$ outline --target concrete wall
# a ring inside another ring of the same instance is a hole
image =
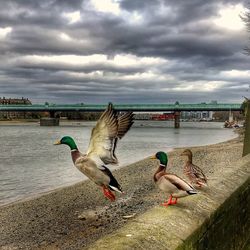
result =
[[[244,249],[248,240],[250,236],[250,226],[249,222],[250,208],[250,181],[249,177],[248,180],[233,193],[211,216],[209,220],[208,220],[183,242],[178,249],[199,249],[203,250],[208,249]]]
[[[176,249],[180,250],[185,249],[197,249],[204,250],[209,249],[214,250],[247,249],[246,241],[249,241],[250,231],[250,221],[249,217],[250,213],[250,154],[239,160],[236,165],[224,167],[223,174],[216,179],[210,180],[209,188],[200,192],[199,194],[182,199],[178,205],[166,208],[162,207],[156,207],[148,211],[142,215],[134,218],[127,224],[123,227],[109,235],[95,242],[87,249],[96,249],[100,250],[105,249],[123,250],[130,249]]]
[[[245,104],[245,113],[246,117],[245,124],[245,134],[244,139],[243,156],[244,156],[250,153],[250,100],[246,100],[244,106]]]

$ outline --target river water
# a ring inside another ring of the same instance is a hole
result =
[[[57,140],[66,135],[72,136],[75,140],[79,148],[83,153],[87,150],[90,134],[95,122],[66,122],[57,127],[40,127],[39,124],[0,125],[0,140],[1,144],[0,157],[0,205],[6,204],[21,199],[52,190],[59,187],[70,185],[85,179],[85,176],[74,167],[71,160],[70,151],[66,145],[54,146],[53,143]],[[234,138],[236,136],[232,130],[222,128],[223,123],[205,122],[197,123],[187,122],[183,122],[180,129],[173,129],[173,122],[159,121],[136,121],[128,133],[118,144],[116,154],[120,162],[119,167],[132,163],[154,154],[159,150],[168,151],[175,147],[194,146],[213,144]]]

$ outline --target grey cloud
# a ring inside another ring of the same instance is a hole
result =
[[[41,63],[35,63],[31,61],[27,62],[18,61],[15,65],[19,70],[20,68],[20,72],[24,72],[30,70],[36,70],[34,69],[52,72],[63,71],[75,72],[88,73],[95,71],[102,71],[107,74],[110,72],[111,73],[130,74],[137,73],[141,73],[145,71],[145,69],[150,68],[146,66],[131,66],[123,67],[116,65],[109,65],[101,63],[95,63],[84,65],[71,65],[63,63],[57,64],[55,63],[51,64],[45,63],[39,62]]]
[[[17,95],[26,96],[35,100],[55,100],[59,102],[67,101],[72,102],[84,99],[93,102],[105,102],[112,100],[119,102],[172,102],[176,99],[186,101],[203,101],[209,98],[224,100],[239,100],[244,92],[243,86],[248,80],[248,76],[242,77],[226,77],[221,74],[222,71],[239,70],[249,70],[249,58],[242,53],[247,40],[244,34],[229,31],[214,27],[211,23],[200,21],[217,15],[220,3],[236,4],[240,1],[229,0],[221,1],[214,0],[210,1],[194,0],[190,1],[182,0],[172,1],[126,0],[120,1],[120,7],[128,15],[135,11],[142,16],[142,20],[136,23],[121,16],[116,16],[109,13],[100,13],[88,8],[89,1],[76,0],[72,1],[63,0],[59,1],[54,0],[34,1],[30,0],[12,1],[0,1],[1,6],[0,15],[0,28],[11,26],[13,31],[0,43],[0,85],[4,95]],[[117,54],[132,54],[141,57],[159,57],[168,60],[161,65],[144,65],[123,67],[97,63],[86,66],[38,63],[16,60],[21,55],[68,55],[81,55],[104,54],[111,58]],[[191,84],[199,81],[227,81],[226,87],[216,90],[209,96],[205,92],[172,91],[164,92],[163,88],[171,89],[175,86],[182,86],[181,83]],[[159,77],[153,80],[139,79],[125,79],[121,77],[150,71],[157,72]],[[63,17],[61,13],[79,11],[82,16],[81,21],[71,24]],[[103,70],[103,76],[98,78],[68,76],[67,72],[79,72],[89,73]],[[170,81],[160,80],[160,75],[168,74],[175,79]],[[73,40],[66,41],[58,37],[62,33],[69,35]],[[109,78],[110,74],[116,75],[120,77]],[[166,7],[166,12],[162,11],[162,7]],[[244,5],[246,1],[240,0]]]

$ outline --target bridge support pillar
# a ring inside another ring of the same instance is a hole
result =
[[[43,118],[40,118],[40,126],[59,126],[59,118],[41,117]]]
[[[235,121],[234,120],[233,114],[231,110],[229,112],[229,117],[228,121],[231,122]]]
[[[174,114],[174,119],[175,123],[174,121],[174,127],[176,128],[180,128],[180,112],[179,111],[175,111]]]
[[[59,126],[59,120],[60,120],[59,116],[57,116],[59,117],[55,116],[55,112],[54,111],[50,111],[50,113],[49,111],[50,117],[44,117],[40,118],[40,126]]]

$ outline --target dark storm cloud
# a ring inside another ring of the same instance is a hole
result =
[[[50,64],[43,62],[35,63],[31,61],[29,62],[18,62],[14,65],[19,69],[24,72],[27,70],[34,70],[36,69],[46,71],[53,71],[51,72],[61,71],[78,72],[89,73],[95,71],[103,71],[107,73],[108,72],[114,72],[124,74],[142,73],[143,72],[150,67],[144,66],[136,66],[132,67],[128,66],[127,67],[123,67],[116,65],[111,65],[99,63],[84,65],[71,65],[62,63],[58,64],[56,63]]]
[[[9,1],[0,1],[0,84],[3,95],[15,96],[19,94],[31,98],[33,102],[51,100],[59,102],[76,102],[82,100],[101,103],[111,100],[118,102],[162,102],[178,100],[189,102],[217,99],[223,101],[240,101],[250,74],[242,72],[249,70],[249,59],[242,52],[247,42],[246,34],[242,31],[227,29],[215,25],[212,20],[218,16],[218,12],[222,5],[226,6],[240,4],[245,4],[245,1],[227,0],[223,1],[183,0],[172,1],[168,0],[122,0],[113,4],[119,4],[120,14],[96,10],[89,0],[48,0],[40,1],[28,0],[16,1]],[[107,60],[98,61],[85,64],[62,61],[50,61],[50,56],[71,55],[82,56],[100,54],[107,56]],[[218,86],[206,91],[201,89],[201,85],[207,82],[219,82]],[[132,63],[121,64],[128,54],[137,56]],[[154,58],[159,61],[148,63],[139,60],[144,57]],[[125,55],[120,64],[113,60],[116,55]],[[46,56],[46,61],[41,58],[27,60],[26,56]],[[192,86],[197,89],[179,91],[179,88]],[[236,69],[236,75],[226,73]]]

